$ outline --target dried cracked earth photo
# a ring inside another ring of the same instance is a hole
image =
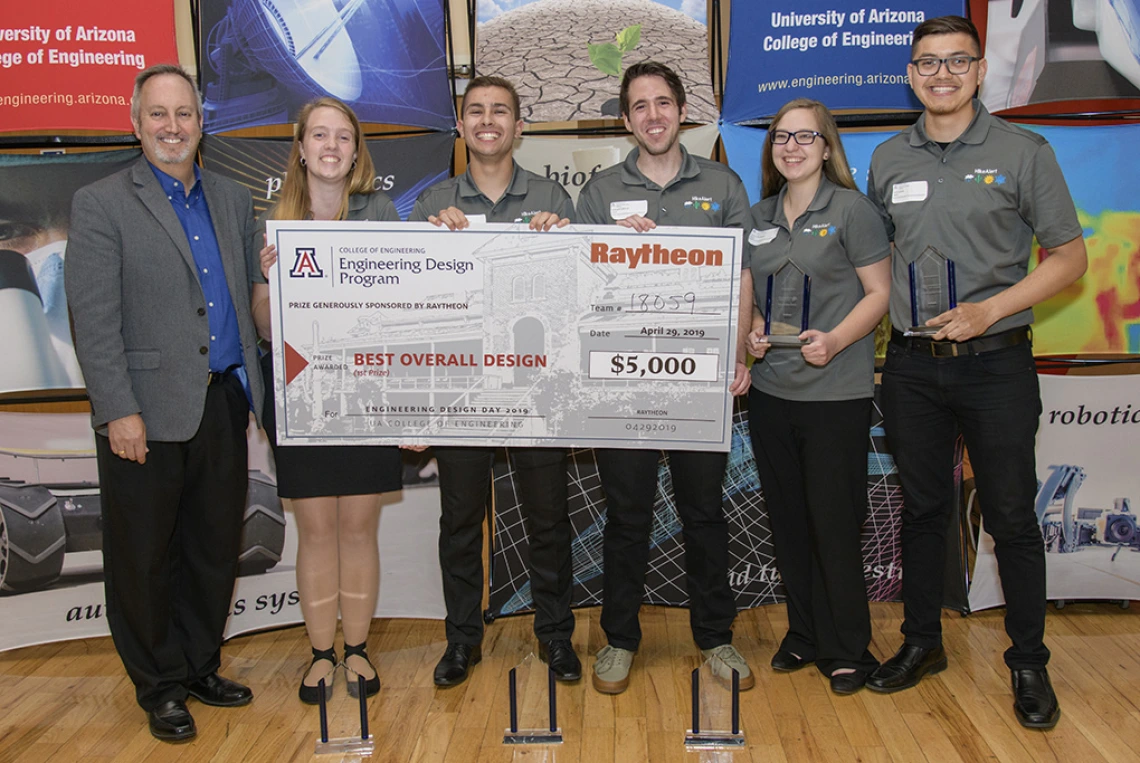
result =
[[[686,14],[653,0],[538,0],[504,11],[477,25],[476,67],[479,74],[505,76],[515,84],[521,97],[523,119],[529,122],[570,121],[619,117],[617,99],[621,77],[608,75],[591,63],[589,44],[615,43],[615,36],[624,29],[640,23],[640,36],[636,46],[620,55],[620,71],[639,61],[658,60],[675,69],[686,84],[689,122],[715,122],[717,113],[711,84],[707,25]],[[495,10],[517,2],[488,0]],[[487,15],[480,8],[480,19]]]

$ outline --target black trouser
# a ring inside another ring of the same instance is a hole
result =
[[[219,670],[222,639],[234,588],[248,481],[247,438],[249,404],[239,379],[231,374],[208,388],[202,421],[196,434],[187,442],[147,441],[148,451],[144,465],[121,458],[112,452],[107,436],[95,437],[102,507],[104,572],[108,622],[116,648],[136,689],[137,702],[148,712],[167,700],[187,698],[186,684]]]
[[[861,550],[861,529],[867,514],[867,458],[872,399],[806,402],[784,400],[753,389],[749,393],[751,439],[774,540],[776,561],[785,589],[789,629],[780,646],[806,659],[814,659],[819,670],[827,676],[840,667],[872,671],[879,665],[868,649],[872,634]]]
[[[448,643],[480,644],[483,635],[482,602],[483,580],[483,523],[491,490],[494,449],[474,447],[433,447],[439,468],[441,504],[439,551],[446,611],[445,627]],[[529,537],[529,571],[535,611],[534,630],[540,641],[571,638],[575,620],[569,606],[572,589],[571,530],[567,504],[567,450],[559,448],[513,448],[507,453],[515,472]]]
[[[890,344],[883,376],[884,421],[889,445],[899,470],[904,500],[902,535],[904,622],[902,629],[906,643],[930,649],[941,644],[940,608],[943,598],[945,537],[954,502],[954,444],[960,430],[968,450],[986,530],[992,535],[1007,609],[1004,626],[1013,643],[1004,656],[1010,669],[1037,669],[1048,663],[1049,652],[1043,643],[1046,600],[1045,550],[1035,511],[1036,486],[1035,439],[1041,408],[1038,382],[1030,343],[1026,342],[1012,347],[958,357],[936,358],[923,351]]]
[[[636,651],[642,636],[638,616],[644,593],[658,476],[659,450],[599,449],[595,452],[607,505],[603,560],[604,566],[602,625],[611,646]],[[677,511],[681,520],[685,550],[686,584],[690,609],[690,623],[695,642],[703,650],[732,642],[731,626],[736,614],[735,599],[728,580],[728,529],[723,509],[722,486],[728,453],[669,451],[668,456]]]

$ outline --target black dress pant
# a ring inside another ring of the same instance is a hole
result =
[[[147,441],[149,452],[143,465],[114,455],[107,436],[95,437],[102,507],[105,590],[108,621],[115,646],[135,686],[138,705],[149,711],[165,701],[187,698],[186,684],[219,670],[221,645],[234,588],[248,481],[247,438],[249,403],[238,377],[229,375],[208,389],[203,417],[197,432],[188,442]]]
[[[941,643],[941,606],[943,599],[945,539],[954,502],[954,445],[960,430],[971,458],[985,529],[992,535],[1006,607],[1005,628],[1013,644],[1003,655],[1009,669],[1040,669],[1047,664],[1050,654],[1044,643],[1046,603],[1046,566],[1044,544],[1035,509],[1036,490],[1035,439],[1042,405],[1031,345],[1026,342],[1007,348],[943,359],[891,342],[883,375],[883,412],[888,443],[898,466],[904,501],[902,533],[904,623],[902,627],[905,643],[931,649]]]
[[[483,526],[491,491],[494,449],[477,447],[434,447],[438,465],[441,500],[439,550],[446,614],[445,626],[448,643],[480,644],[483,634],[482,604],[483,580]],[[508,457],[515,472],[529,537],[529,571],[535,611],[534,632],[540,641],[571,638],[575,625],[570,603],[572,589],[571,530],[567,502],[567,451],[559,448],[516,448],[508,450]]]
[[[657,450],[599,449],[595,451],[607,507],[603,554],[604,566],[602,625],[611,646],[636,651],[642,637],[638,615],[644,595],[660,455]],[[691,628],[695,642],[703,650],[732,642],[731,626],[736,614],[735,599],[728,580],[728,528],[723,509],[722,486],[728,453],[681,451],[667,452],[675,500],[682,527]]]
[[[751,440],[772,530],[778,569],[785,589],[789,629],[780,647],[813,661],[825,676],[842,667],[872,672],[879,664],[868,648],[872,633],[861,551],[861,529],[867,514],[867,446],[872,399],[800,402],[781,399],[752,388],[749,393]]]

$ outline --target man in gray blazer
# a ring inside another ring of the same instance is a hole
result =
[[[96,437],[104,536],[103,545],[107,614],[112,636],[156,738],[180,742],[197,734],[185,701],[189,696],[215,706],[245,705],[253,696],[248,688],[219,676],[220,648],[234,585],[247,484],[246,432],[251,409],[259,416],[262,387],[249,302],[251,277],[258,267],[251,196],[243,187],[198,169],[194,161],[202,130],[201,98],[187,74],[177,66],[158,65],[141,72],[136,80],[130,115],[145,156],[129,168],[76,192],[64,275],[80,363],[87,385]]]

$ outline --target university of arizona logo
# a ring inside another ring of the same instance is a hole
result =
[[[293,278],[301,278],[305,277],[314,278],[322,278],[324,274],[317,261],[315,248],[297,248],[295,251],[295,260],[289,274]]]

